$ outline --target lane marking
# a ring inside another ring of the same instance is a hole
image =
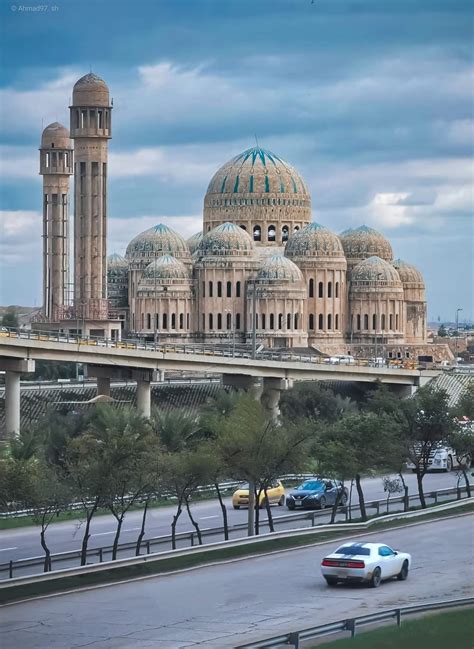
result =
[[[204,520],[209,519],[218,518],[218,515],[214,515],[210,516],[200,517],[200,520]]]
[[[19,548],[17,547],[12,547],[8,548],[4,548],[0,549],[0,552],[5,551],[14,550]]]

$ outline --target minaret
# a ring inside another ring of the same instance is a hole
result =
[[[59,123],[55,122],[45,128],[42,134],[40,153],[40,173],[43,177],[43,306],[45,318],[51,323],[66,318],[66,307],[71,305],[69,266],[69,177],[73,172],[73,151],[68,129]]]
[[[106,244],[107,222],[107,176],[108,140],[111,136],[111,114],[112,108],[109,98],[109,91],[105,82],[94,74],[89,73],[77,81],[73,90],[72,104],[70,108],[70,126],[71,136],[74,140],[75,163],[74,168],[75,195],[74,206],[74,302],[76,317],[91,320],[104,320],[108,318],[107,286],[107,259]]]

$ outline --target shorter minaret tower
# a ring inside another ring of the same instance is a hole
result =
[[[44,315],[47,320],[53,322],[64,319],[66,315],[67,307],[71,305],[71,289],[69,272],[69,177],[73,172],[73,151],[68,129],[59,123],[55,122],[45,128],[42,135],[40,151],[40,173],[43,177],[43,303]]]

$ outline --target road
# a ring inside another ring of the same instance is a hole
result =
[[[21,558],[41,556],[43,554],[39,539],[39,527],[26,527],[0,531],[0,564]],[[83,529],[78,520],[59,523],[51,524],[47,532],[48,545],[53,553],[80,549]],[[150,509],[148,514],[145,538],[165,535],[169,535],[172,516],[175,512],[175,506]],[[112,516],[106,515],[97,517],[92,521],[90,547],[95,548],[112,545],[116,524],[115,520]],[[191,508],[201,528],[222,527],[222,514],[217,500],[195,502]],[[126,515],[121,536],[121,543],[136,541],[140,527],[142,511],[133,511]],[[426,491],[456,486],[457,478],[455,473],[433,473],[426,476],[424,482]],[[364,493],[367,501],[385,498],[382,481],[379,477],[363,480]],[[225,500],[228,507],[229,524],[245,523],[247,519],[247,509],[233,510],[230,499]],[[192,526],[184,512],[178,523],[177,532],[192,531]],[[410,473],[405,476],[411,494],[417,492],[415,476]],[[271,511],[275,518],[289,514],[287,508],[274,506]],[[266,510],[261,510],[261,518],[267,519]],[[309,523],[297,522],[296,526],[308,525]],[[357,497],[354,492],[353,498],[356,503]],[[294,527],[295,523],[288,526]]]
[[[378,540],[411,553],[414,562],[407,582],[389,581],[376,590],[360,586],[339,586],[330,590],[320,576],[319,565],[322,558],[334,547],[334,543],[247,559],[109,586],[6,606],[0,610],[0,646],[4,649],[73,649],[85,647],[92,649],[181,649],[198,646],[210,649],[227,649],[238,644],[309,626],[413,603],[473,596],[473,516],[469,515],[379,533],[377,537],[367,534],[367,540]]]

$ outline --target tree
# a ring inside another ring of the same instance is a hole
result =
[[[426,509],[426,503],[423,488],[423,480],[429,468],[429,458],[440,444],[447,441],[454,429],[455,425],[449,411],[447,393],[443,390],[432,388],[428,385],[419,389],[413,398],[401,401],[401,416],[400,420],[402,439],[405,449],[406,456],[414,465],[417,480],[417,484],[421,507]]]
[[[172,409],[165,411],[154,409],[151,420],[151,424],[159,438],[164,448],[170,452],[177,452],[195,444],[199,441],[200,426],[198,419],[195,414],[176,409]]]
[[[438,330],[437,335],[440,337],[447,337],[448,335],[448,333],[444,324],[441,324]]]
[[[5,327],[14,329],[18,328],[19,324],[18,317],[17,313],[14,307],[9,307],[3,316],[1,324]]]
[[[347,412],[353,412],[357,410],[357,405],[348,398],[345,398],[335,393],[329,388],[316,381],[299,382],[291,389],[282,393],[280,401],[280,408],[283,418],[291,420],[298,419],[303,417],[315,420],[335,421]]]
[[[468,473],[469,468],[474,457],[474,429],[472,423],[465,423],[457,421],[449,437],[449,441],[455,452],[457,461],[459,466],[459,470],[465,481],[467,496],[471,498],[471,490]]]
[[[451,411],[451,415],[460,419],[467,418],[474,422],[474,381],[471,381],[468,386],[463,392],[456,404]]]

